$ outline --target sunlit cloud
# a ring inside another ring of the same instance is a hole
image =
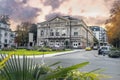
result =
[[[12,23],[13,25],[13,22],[18,23],[22,22],[27,21],[35,23],[41,22],[52,17],[56,15],[67,15],[74,16],[80,18],[81,18],[85,21],[87,25],[94,25],[103,26],[106,20],[110,15],[109,11],[110,11],[111,8],[113,3],[116,0],[0,0],[1,5],[0,6],[0,14],[5,14],[9,15],[12,21]],[[12,28],[14,28],[13,26]]]

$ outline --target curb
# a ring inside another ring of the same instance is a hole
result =
[[[26,56],[29,58],[36,58],[49,57],[57,56],[62,55],[69,54],[75,52],[84,51],[84,49],[78,49],[80,50],[75,50],[63,52],[59,52],[51,54],[38,55]],[[23,58],[23,56],[19,56],[19,58]],[[0,57],[1,57],[1,56],[0,55]]]
[[[69,54],[74,52],[85,51],[83,50],[74,50],[72,51],[60,52],[52,54],[47,54],[41,55],[37,55],[33,56],[35,55],[31,56],[28,56],[28,58],[39,58],[46,57],[50,57],[62,55]],[[21,58],[23,57],[21,56],[20,56]]]

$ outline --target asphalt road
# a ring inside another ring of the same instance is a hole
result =
[[[97,55],[97,51],[96,50],[88,51],[83,51],[85,50],[73,53],[65,54],[51,57],[47,57],[44,59],[45,63],[50,64],[55,63],[53,62],[61,61],[61,62],[60,66],[61,65],[64,67],[71,66],[71,65],[83,62],[88,61],[91,63],[85,67],[79,70],[84,71],[89,71],[100,68],[103,69],[104,69],[106,70],[101,73],[104,74],[111,76],[113,78],[103,79],[101,80],[120,80],[120,58],[114,59],[116,58],[110,58],[107,56]],[[41,59],[39,58],[37,58],[35,59],[36,63],[40,63],[41,61]]]

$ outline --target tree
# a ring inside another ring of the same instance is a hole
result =
[[[107,20],[106,25],[108,37],[109,42],[115,46],[116,47],[120,47],[120,7],[119,3],[120,5],[120,0],[116,0],[113,4],[113,7],[110,12],[111,12],[111,15],[109,19]]]
[[[29,33],[33,33],[33,42],[34,40],[36,44],[37,38],[37,25],[36,24],[32,24],[28,22],[22,22],[21,24],[17,26],[16,33],[17,35],[15,40],[19,47],[20,46],[27,46],[28,45],[29,37]]]
[[[0,22],[4,23],[5,24],[9,24],[9,16],[7,15],[1,15],[0,18]]]
[[[27,46],[29,39],[28,41],[28,36],[31,25],[31,24],[27,22],[25,22],[21,23],[21,24],[17,26],[16,35],[17,35],[16,38],[16,42],[18,45],[19,46]]]

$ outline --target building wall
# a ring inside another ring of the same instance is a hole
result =
[[[101,27],[97,26],[90,26],[92,31],[93,31],[93,32],[95,36],[98,40],[98,42],[104,44],[102,43],[107,43],[108,42],[107,39],[107,34],[105,29]]]
[[[0,24],[0,49],[6,47],[11,47],[14,43],[14,35],[9,26],[9,25],[1,23]]]

